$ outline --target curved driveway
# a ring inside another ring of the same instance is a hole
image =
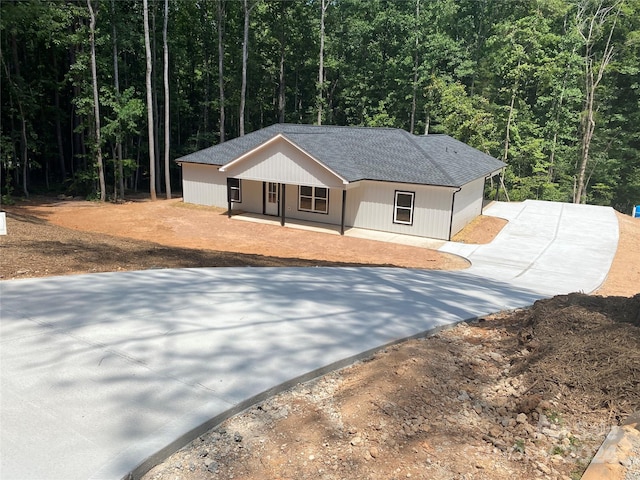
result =
[[[118,479],[184,443],[217,422],[278,389],[347,363],[378,347],[443,326],[497,311],[529,305],[538,298],[574,291],[592,292],[604,281],[617,247],[618,230],[616,216],[611,208],[526,201],[519,204],[493,204],[484,214],[506,217],[511,221],[491,244],[482,246],[446,244],[441,249],[464,255],[474,263],[467,271],[450,272],[376,268],[208,268],[97,274],[0,282],[0,478],[5,479]]]

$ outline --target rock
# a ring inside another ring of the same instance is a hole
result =
[[[237,433],[235,433],[234,436],[234,441],[238,443],[242,442],[243,438],[241,434]]]
[[[379,451],[377,447],[373,446],[369,449],[369,454],[370,454],[372,458],[377,458],[379,455]]]
[[[517,410],[522,413],[529,414],[534,411],[535,411],[538,406],[542,400],[541,396],[537,394],[533,395],[527,395],[523,397],[518,401],[517,406]]]
[[[519,413],[516,418],[516,422],[520,424],[528,423],[527,422],[527,415],[524,413]]]
[[[470,398],[467,392],[463,390],[462,390],[458,396],[457,399],[464,402],[470,400]]]
[[[539,470],[545,474],[548,475],[551,473],[551,469],[544,464],[540,462],[536,462],[536,466],[538,469]]]
[[[362,443],[362,438],[359,436],[357,436],[353,438],[350,443],[352,446],[356,446]]]

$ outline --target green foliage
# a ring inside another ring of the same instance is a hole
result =
[[[584,106],[584,50],[575,16],[581,3],[573,0],[369,0],[332,0],[326,12],[324,115],[323,123],[396,127],[417,132],[446,133],[509,163],[505,184],[512,200],[531,198],[571,202],[581,149],[581,119]],[[94,122],[89,61],[88,7],[82,1],[53,2],[24,0],[0,2],[0,115],[4,184],[10,173],[14,189],[24,181],[34,187],[63,179],[83,196],[95,191],[91,154],[97,146],[90,133]],[[173,0],[169,4],[170,118],[172,158],[219,142],[220,105],[218,79],[223,80],[226,138],[237,137],[243,24],[242,2]],[[251,15],[246,115],[247,133],[280,120],[280,91],[284,92],[284,121],[313,123],[317,113],[320,0],[257,0]],[[587,173],[587,201],[612,206],[626,212],[640,200],[640,0],[609,1],[621,8],[612,38],[614,57],[604,76],[596,97],[597,117]],[[141,3],[131,0],[97,1],[96,48],[104,149],[112,158],[116,142],[121,144],[124,158],[141,160],[149,152],[144,111],[145,67]],[[163,129],[162,60],[162,2],[149,2],[154,53],[153,83],[158,129]],[[145,176],[129,162],[124,169],[128,185]],[[218,71],[218,32],[223,34],[224,73]],[[115,92],[114,46],[117,51],[120,93]],[[112,161],[107,164],[107,177],[114,180],[118,166]],[[28,163],[24,176],[22,160],[25,150]],[[603,33],[613,25],[610,20],[603,25]],[[218,20],[218,6],[223,6],[223,17]],[[594,47],[602,48],[603,36]]]

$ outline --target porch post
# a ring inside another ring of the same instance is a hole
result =
[[[285,220],[286,200],[286,186],[284,183],[279,185],[281,185],[281,199],[282,203],[281,210],[281,226],[285,226]]]
[[[341,219],[341,223],[340,234],[344,236],[345,226],[345,222],[346,202],[346,196],[347,192],[345,187],[342,192],[342,206]]]

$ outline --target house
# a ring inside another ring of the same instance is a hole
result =
[[[276,124],[246,135],[185,156],[175,160],[182,166],[183,202],[228,208],[228,216],[241,211],[278,217],[283,226],[289,218],[339,226],[342,234],[347,227],[352,227],[447,240],[482,212],[485,180],[500,173],[506,164],[446,135],[432,134],[418,137],[400,129]]]

